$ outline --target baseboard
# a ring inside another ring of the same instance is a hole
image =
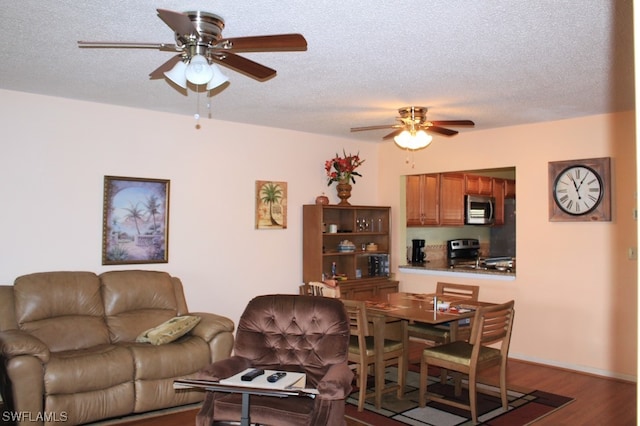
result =
[[[577,365],[557,362],[555,361],[526,356],[521,354],[515,354],[511,352],[509,354],[509,358],[534,364],[562,369],[595,376],[614,379],[633,383],[637,383],[637,376],[627,375],[599,369]]]

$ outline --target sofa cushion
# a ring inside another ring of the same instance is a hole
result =
[[[109,334],[104,319],[104,312],[98,276],[90,272],[75,272],[60,271],[54,272],[36,273],[19,277],[14,282],[14,293],[16,321],[20,329],[33,335],[46,344],[52,352],[88,348],[109,342]]]
[[[70,394],[102,390],[127,382],[133,382],[135,373],[133,354],[127,348],[108,344],[82,350],[59,352],[52,355],[45,368],[44,375],[45,391],[47,395],[60,394]]]
[[[193,374],[211,362],[208,345],[201,339],[194,336],[188,335],[170,344],[158,346],[138,343],[126,343],[133,356],[135,375],[136,381],[175,378]]]
[[[112,342],[133,342],[142,332],[178,315],[178,308],[173,283],[169,274],[165,272],[136,270],[129,270],[125,271],[111,271],[100,274],[107,324]]]
[[[190,331],[200,322],[201,318],[197,316],[186,315],[175,317],[155,327],[145,331],[137,337],[136,342],[149,343],[155,345],[160,345],[172,342],[186,334]]]

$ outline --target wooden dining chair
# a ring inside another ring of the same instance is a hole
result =
[[[436,325],[420,323],[416,322],[408,325],[408,332],[409,338],[416,338],[433,342],[437,344],[443,344],[451,342],[451,331],[449,323]],[[436,295],[440,295],[458,298],[468,300],[477,301],[479,293],[479,286],[473,285],[467,285],[450,283],[438,282],[436,289]],[[461,320],[458,325],[458,329],[457,340],[469,340],[471,328],[469,321]]]
[[[479,372],[489,367],[500,365],[499,380],[502,408],[507,411],[508,406],[506,381],[508,353],[514,317],[514,300],[503,304],[480,307],[476,310],[469,342],[459,340],[446,344],[424,349],[421,360],[419,394],[419,404],[423,408],[428,400],[436,401],[441,403],[470,411],[474,424],[477,424],[477,397],[476,380]],[[454,378],[454,396],[459,397],[462,392],[461,375],[468,375],[469,405],[458,400],[446,399],[441,395],[428,392],[428,366],[437,366],[449,372],[458,372]]]
[[[340,298],[340,291],[338,286],[331,286],[325,283],[321,282],[310,282],[305,284],[300,285],[299,290],[299,294],[304,295],[321,296],[333,298]]]
[[[375,405],[379,410],[382,395],[389,392],[396,391],[399,399],[403,394],[405,384],[404,369],[404,360],[403,356],[404,348],[403,342],[384,338],[383,351],[384,366],[398,365],[398,383],[388,386],[375,386],[374,392],[367,392],[367,379],[370,366],[373,366],[374,375],[376,370],[375,359],[375,342],[370,330],[365,301],[343,300],[349,318],[351,334],[349,348],[348,361],[355,367],[357,383],[359,388],[358,411],[363,411],[366,398],[375,397]],[[385,378],[381,378],[382,384]]]

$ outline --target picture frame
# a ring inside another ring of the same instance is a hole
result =
[[[169,206],[170,180],[161,179],[109,176],[104,176],[104,183],[103,224],[102,247],[102,265],[161,263],[168,263]]]
[[[287,229],[287,182],[265,181],[256,181],[256,200],[255,225],[256,229]]]

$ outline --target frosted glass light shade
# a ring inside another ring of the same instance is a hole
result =
[[[186,89],[187,85],[187,81],[185,73],[187,66],[183,61],[179,61],[171,70],[164,73],[165,77],[167,78],[179,86]]]
[[[418,131],[413,134],[406,130],[405,130],[398,135],[394,137],[394,140],[397,145],[402,148],[405,149],[415,150],[423,148],[429,145],[432,140],[432,136],[421,130]]]
[[[207,60],[204,56],[200,55],[194,55],[186,69],[185,75],[187,80],[192,83],[196,85],[200,85],[205,84],[209,82],[213,76],[213,72],[210,67]]]
[[[223,84],[229,80],[227,76],[223,74],[219,67],[213,63],[210,67],[213,74],[212,78],[208,83],[206,89],[211,90]]]

